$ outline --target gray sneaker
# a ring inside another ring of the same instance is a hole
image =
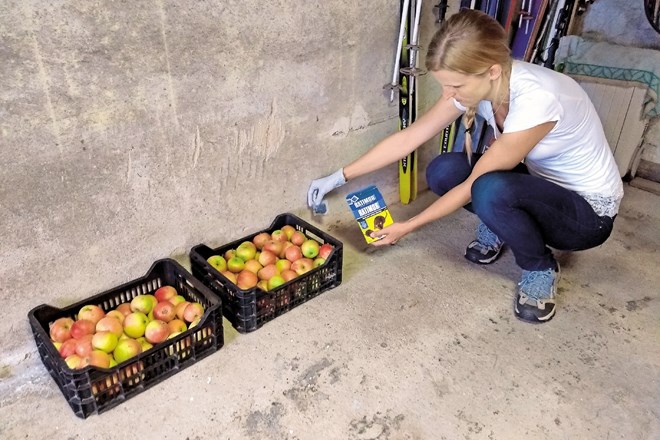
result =
[[[543,323],[549,321],[555,315],[556,307],[555,297],[560,276],[560,270],[559,263],[556,263],[556,268],[539,271],[529,271],[523,270],[521,280],[518,284],[519,287],[515,297],[514,308],[514,313],[516,317],[526,322],[533,323]]]
[[[503,243],[496,234],[491,231],[483,222],[480,222],[477,228],[477,238],[468,245],[465,252],[465,258],[475,263],[482,264],[489,264],[495,261],[501,254]]]

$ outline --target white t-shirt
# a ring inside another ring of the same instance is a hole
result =
[[[511,75],[509,112],[504,122],[503,133],[525,130],[547,122],[556,121],[555,127],[526,155],[525,162],[530,174],[538,176],[578,193],[585,198],[599,215],[613,216],[617,213],[623,193],[623,187],[619,172],[596,111],[587,94],[571,77],[541,66],[521,61],[514,61]],[[480,101],[477,111],[492,127],[497,138],[500,134],[493,116],[493,110],[489,101]],[[464,107],[454,100],[455,106],[464,112]]]

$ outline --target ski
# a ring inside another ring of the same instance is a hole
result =
[[[409,86],[409,78],[399,69],[398,73],[399,83],[399,130],[403,130],[407,128],[411,122],[410,117],[410,103],[412,96]],[[403,204],[409,204],[412,198],[411,177],[413,165],[412,160],[412,155],[408,155],[399,161],[399,187],[400,199]],[[401,0],[401,21],[404,27],[404,31],[401,40],[400,65],[409,65],[409,51],[406,46],[408,41],[408,34],[411,28],[411,18],[409,13],[411,4],[410,0]]]
[[[453,144],[458,121],[460,121],[460,118],[443,129],[440,135],[440,154],[451,152],[453,148]],[[440,0],[434,8],[437,18],[435,23],[440,24],[444,21],[448,7],[447,0]]]
[[[547,6],[548,0],[523,0],[517,30],[511,44],[512,56],[516,59],[527,61],[531,53],[530,47],[534,45],[539,28]]]

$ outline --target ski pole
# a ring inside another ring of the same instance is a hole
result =
[[[409,86],[411,95],[414,91],[415,76],[423,75],[424,71],[416,67],[417,59],[416,55],[419,49],[418,41],[419,33],[419,25],[421,13],[422,0],[417,0],[415,6],[414,24],[411,44],[407,46],[410,52],[410,66],[407,68],[402,68],[400,71],[406,75],[410,75],[410,82]]]
[[[404,5],[402,9],[400,27],[398,39],[397,49],[395,55],[395,59],[394,66],[391,83],[384,86],[383,89],[390,89],[390,104],[394,99],[394,90],[399,88],[398,80],[400,63],[402,46],[404,37],[405,30],[405,26],[408,14],[408,7],[410,0],[404,0]]]

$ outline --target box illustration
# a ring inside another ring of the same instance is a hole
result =
[[[346,201],[359,225],[365,239],[368,244],[378,240],[371,237],[370,234],[374,231],[379,230],[393,223],[393,220],[387,207],[382,195],[376,186],[372,185],[351,193],[346,196]]]

